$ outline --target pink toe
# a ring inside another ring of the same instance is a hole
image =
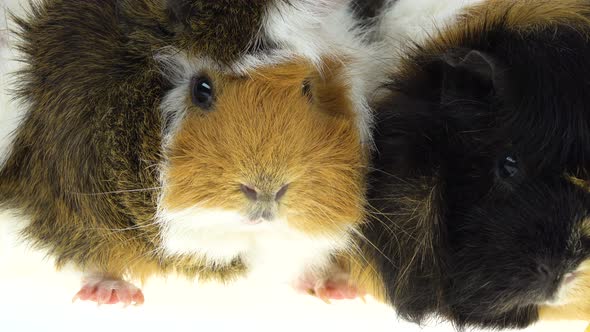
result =
[[[85,301],[93,301],[99,304],[114,304],[121,303],[126,306],[132,303],[138,305],[144,302],[143,292],[131,284],[121,280],[105,279],[88,283],[75,295],[73,301],[79,299]]]
[[[128,289],[122,288],[124,289],[118,289],[114,291],[114,296],[115,300],[127,306],[132,303],[131,291]]]
[[[91,299],[93,295],[95,290],[93,287],[85,286],[74,296],[73,301],[79,300],[86,301]]]
[[[144,296],[141,290],[137,290],[137,292],[136,293],[132,295],[132,299],[136,306],[137,305],[142,305],[144,302]]]
[[[99,286],[99,287],[96,293],[96,302],[99,304],[112,304],[113,293],[113,289],[109,288],[104,288]]]
[[[350,299],[355,299],[361,295],[357,288],[352,286],[347,283],[336,282],[332,282],[328,281],[323,285],[320,286],[315,289],[315,292],[320,298],[325,299],[339,300]]]

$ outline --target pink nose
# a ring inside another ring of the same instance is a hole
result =
[[[575,273],[569,273],[564,276],[564,282],[565,284],[569,284],[573,282],[577,278],[577,274]]]

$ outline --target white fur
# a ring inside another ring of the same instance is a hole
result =
[[[298,1],[276,1],[269,9],[266,16],[263,30],[270,39],[282,48],[291,50],[297,54],[318,63],[325,54],[339,55],[342,51],[350,52],[354,49],[345,49],[351,46],[357,46],[359,42],[355,41],[354,30],[355,22],[347,7],[349,1],[335,0],[300,0]]]
[[[469,7],[487,0],[396,0],[389,0],[390,2],[387,9],[382,13],[378,22],[377,34],[382,38],[385,45],[384,49],[389,54],[388,65],[396,65],[401,57],[413,43],[422,43],[428,39],[436,36],[439,32],[444,30],[456,22],[457,17]]]
[[[330,254],[336,250],[344,250],[349,245],[350,239],[347,231],[343,230],[340,237],[312,236],[289,226],[286,220],[276,220],[254,225],[247,224],[245,217],[235,211],[195,208],[178,211],[160,211],[159,218],[162,228],[163,251],[170,255],[192,255],[205,258],[210,266],[225,265],[239,256],[248,267],[249,276],[257,278],[272,277],[274,281],[293,282],[306,271],[323,269],[329,262]]]

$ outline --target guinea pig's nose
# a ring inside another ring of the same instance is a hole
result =
[[[577,279],[578,275],[576,272],[571,272],[573,273],[568,273],[564,275],[563,279],[565,284],[570,284],[574,282]]]
[[[256,201],[258,198],[258,191],[254,188],[250,186],[242,184],[241,186],[240,184],[240,190],[244,193],[247,198],[253,201]]]
[[[266,192],[268,191],[260,191],[253,187],[248,185],[244,184],[240,185],[240,189],[245,195],[249,200],[255,201],[260,200],[264,201],[267,200],[272,200],[274,196],[274,201],[280,201],[284,197],[287,192],[289,185],[288,184],[283,186],[275,193],[272,191]]]

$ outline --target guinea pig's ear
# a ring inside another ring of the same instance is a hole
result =
[[[331,114],[350,115],[354,114],[351,97],[351,93],[347,78],[344,72],[344,67],[341,61],[327,58],[323,60],[321,68],[312,67],[304,84],[302,92],[310,101],[315,109],[322,112],[327,112]]]
[[[441,58],[443,65],[443,72],[441,90],[443,103],[450,101],[454,96],[465,96],[465,94],[473,96],[484,96],[489,95],[491,91],[498,91],[503,87],[502,72],[497,62],[492,56],[478,50],[464,49],[460,49],[444,54]]]
[[[454,68],[465,70],[479,76],[483,80],[494,82],[493,81],[496,74],[497,66],[491,56],[488,55],[480,51],[474,50],[463,50],[452,54],[447,53],[443,56],[443,60],[449,65]]]
[[[170,18],[175,22],[179,24],[184,24],[188,23],[188,19],[191,13],[192,8],[190,0],[167,0],[167,8],[169,12]]]

